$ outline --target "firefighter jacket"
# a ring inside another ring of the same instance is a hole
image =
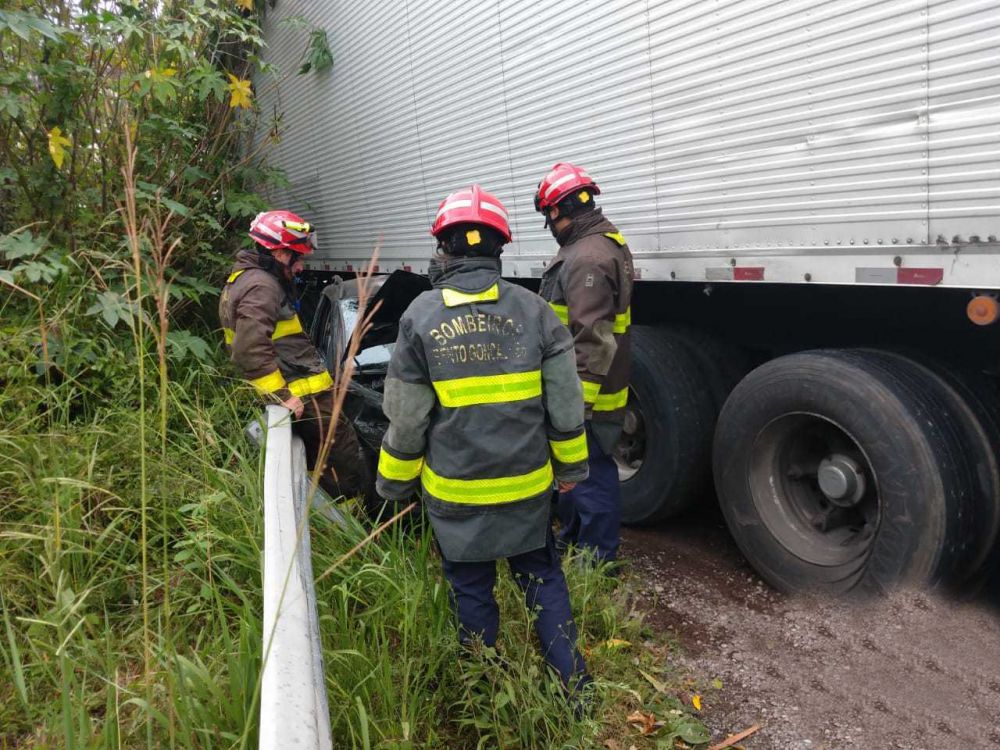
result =
[[[244,249],[238,253],[235,265],[221,293],[219,314],[227,347],[234,364],[264,398],[285,401],[293,395],[303,398],[332,388],[333,380],[298,318],[295,291],[285,279],[282,270],[269,254]]]
[[[487,561],[542,548],[546,545],[553,480],[582,481],[588,473],[583,400],[568,331],[537,295],[500,279],[500,259],[440,256],[431,262],[430,276],[434,289],[419,296],[403,314],[385,385],[383,410],[390,421],[379,458],[377,488],[383,498],[402,501],[420,490],[443,555],[451,561]]]
[[[573,335],[577,369],[582,385],[588,421],[622,423],[627,402],[631,363],[630,336],[633,263],[628,245],[612,223],[598,210],[575,217],[570,226],[556,236],[561,248],[543,275],[540,293]]]

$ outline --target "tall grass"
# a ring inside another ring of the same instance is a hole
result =
[[[149,617],[150,669],[144,667],[139,429],[133,402],[109,403],[84,420],[74,417],[74,385],[32,386],[33,373],[0,392],[0,451],[4,457],[0,475],[0,747],[135,748],[152,747],[231,748],[256,744],[252,700],[260,671],[261,638],[260,563],[262,534],[260,456],[241,434],[242,423],[256,410],[250,399],[233,396],[234,384],[207,366],[170,383],[168,442],[146,454],[149,499],[168,508],[166,516],[150,515],[147,533]],[[608,735],[632,733],[623,718],[655,693],[637,671],[641,667],[662,677],[667,666],[643,646],[642,622],[631,612],[626,586],[573,565],[568,566],[573,603],[597,688],[590,718],[577,722],[538,653],[529,614],[510,576],[501,571],[498,593],[502,612],[501,669],[490,655],[460,652],[436,550],[427,530],[395,526],[345,560],[341,557],[369,533],[360,521],[340,529],[316,515],[312,528],[315,570],[335,569],[319,583],[318,596],[335,746],[375,748],[474,747],[599,747]],[[163,596],[170,585],[169,631]],[[612,638],[630,642],[631,646],[605,647]]]
[[[0,362],[0,748],[256,748],[256,702],[261,671],[262,454],[242,435],[243,425],[260,411],[253,395],[216,364],[190,358],[167,362],[153,335],[106,341],[101,359],[85,368],[73,360],[74,340],[88,336],[80,294],[62,289],[59,310],[47,313],[58,371],[41,368],[37,311],[0,299],[4,332]],[[311,526],[315,571],[322,571],[317,590],[333,735],[337,748],[598,748],[613,737],[624,747],[677,747],[674,728],[688,726],[687,738],[701,737],[670,687],[679,683],[656,636],[646,632],[630,601],[629,585],[569,560],[566,569],[583,647],[596,682],[588,716],[578,721],[539,654],[529,612],[508,573],[501,569],[498,588],[503,624],[499,650],[460,651],[435,544],[418,514],[374,538],[361,520],[337,527],[317,513]],[[638,735],[625,719],[636,708],[653,713],[665,726],[647,737]]]

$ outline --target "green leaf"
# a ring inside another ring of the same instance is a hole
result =
[[[167,198],[161,197],[160,202],[170,211],[181,216],[187,217],[190,213],[190,209],[179,202]]]
[[[310,34],[304,61],[298,72],[304,74],[312,70],[319,74],[328,70],[333,66],[333,58],[326,31],[322,29],[314,29]]]
[[[132,306],[120,293],[108,290],[103,292],[97,297],[97,301],[86,310],[86,315],[95,315],[100,314],[107,325],[112,329],[116,327],[118,323],[129,318],[132,312]]]
[[[6,11],[0,10],[0,33],[6,30],[10,30],[26,42],[30,42],[31,32],[33,31],[50,40],[58,42],[69,30],[55,25],[44,19],[23,12],[11,10]]]
[[[226,198],[224,202],[224,208],[228,214],[234,217],[250,217],[254,216],[261,211],[266,210],[266,205],[261,197],[252,193],[230,193]]]
[[[691,745],[696,745],[706,743],[710,740],[710,733],[704,725],[692,718],[687,717],[680,720],[672,729],[680,739]]]
[[[21,232],[16,234],[0,237],[0,255],[4,256],[8,261],[36,256],[44,248],[46,243],[43,238],[37,238],[28,232]]]
[[[189,354],[199,361],[207,361],[211,359],[212,353],[212,347],[203,339],[186,331],[179,330],[167,332],[167,342],[172,358],[182,360]]]

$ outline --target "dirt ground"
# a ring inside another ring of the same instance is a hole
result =
[[[653,628],[674,633],[681,645],[680,666],[707,680],[721,679],[723,689],[703,692],[703,718],[713,732],[713,742],[758,722],[762,729],[741,744],[748,750],[923,750],[1000,748],[1000,610],[988,602],[951,602],[925,592],[900,592],[879,601],[849,604],[785,597],[771,590],[753,573],[732,542],[717,511],[684,518],[658,529],[624,531],[623,552],[645,592],[647,620]]]

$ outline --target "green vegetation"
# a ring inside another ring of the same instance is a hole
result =
[[[259,452],[242,437],[242,425],[258,411],[251,393],[225,373],[214,332],[216,287],[248,217],[264,206],[254,190],[281,178],[260,161],[268,140],[255,140],[256,117],[250,73],[261,40],[253,1],[23,1],[0,12],[0,442],[0,748],[254,748],[261,644],[260,565],[262,526]],[[338,563],[368,532],[360,522],[341,530],[318,519],[313,529],[314,569],[323,576],[318,592],[336,747],[597,747],[619,734],[622,747],[696,745],[705,735],[672,694],[676,681],[661,646],[632,613],[627,586],[569,565],[572,595],[597,686],[590,718],[577,723],[537,654],[528,616],[509,577],[501,577],[504,671],[495,668],[489,654],[461,656],[431,538],[395,527]],[[303,26],[303,70],[321,70],[333,64],[324,32]],[[625,720],[637,708],[665,723],[643,738]]]

